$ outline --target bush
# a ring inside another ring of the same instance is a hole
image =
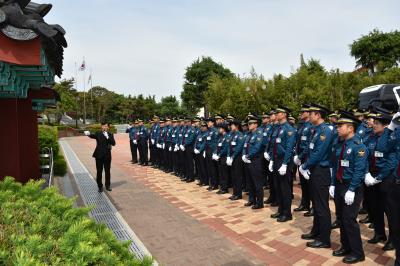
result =
[[[99,131],[101,131],[101,124],[94,124],[86,126],[84,130],[87,130],[93,133]],[[114,134],[116,133],[116,129],[114,125],[110,125],[110,129],[109,131]]]
[[[54,175],[57,176],[64,176],[67,172],[67,164],[64,158],[61,154],[58,154],[54,159]]]
[[[73,208],[73,199],[67,199],[60,195],[55,188],[40,190],[41,182],[31,181],[24,185],[15,182],[13,178],[7,177],[0,184],[0,265],[135,265],[152,265],[152,260],[148,258],[142,261],[137,259],[128,249],[129,242],[120,243],[104,224],[97,224],[88,217],[89,208]]]

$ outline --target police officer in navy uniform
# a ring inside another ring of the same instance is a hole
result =
[[[185,177],[184,181],[188,182],[189,183],[194,181],[194,159],[193,154],[194,156],[194,150],[193,146],[196,138],[196,135],[195,126],[198,121],[197,119],[187,119],[187,129],[183,137],[182,143],[180,147],[180,148],[185,154],[184,158],[185,160],[185,165],[184,163],[185,171]]]
[[[337,212],[337,219],[340,226],[340,237],[341,247],[333,252],[333,256],[344,256],[343,262],[350,264],[365,260],[365,257],[362,244],[360,228],[357,222],[357,217],[363,197],[363,185],[368,163],[367,149],[355,132],[360,121],[350,113],[342,111],[337,122],[338,126],[337,130],[339,137],[343,140],[340,145],[335,146],[334,158],[332,168],[331,187],[330,185],[329,192],[332,198],[334,198]]]
[[[391,194],[395,184],[395,179],[394,172],[397,164],[396,155],[396,139],[395,132],[386,127],[390,124],[392,118],[390,114],[379,110],[376,115],[374,121],[374,137],[370,138],[367,144],[367,147],[369,151],[369,171],[365,177],[365,184],[368,186],[373,186],[376,191],[376,198],[372,203],[372,208],[375,234],[373,238],[368,241],[368,243],[375,244],[379,242],[387,240],[385,230],[384,213],[386,213],[389,227],[389,237],[383,248],[385,251],[394,249],[393,242],[393,219],[392,212],[393,208],[390,208],[389,195]]]
[[[230,168],[230,172],[232,177],[232,181],[233,191],[232,196],[228,199],[233,200],[237,200],[242,199],[242,194],[244,174],[242,155],[243,147],[245,139],[243,134],[240,130],[241,121],[234,119],[229,122],[231,130],[231,137],[228,145],[227,160],[227,164]]]
[[[307,152],[307,159],[299,168],[300,173],[306,178],[310,180],[310,187],[313,201],[314,213],[313,225],[310,233],[302,235],[302,238],[309,240],[314,239],[313,241],[307,242],[307,246],[313,248],[330,248],[331,244],[330,240],[331,228],[331,216],[329,206],[329,189],[331,176],[330,171],[330,157],[332,150],[332,145],[333,137],[332,132],[326,124],[324,120],[329,111],[327,108],[316,104],[312,104],[309,109],[310,111],[310,121],[313,125],[313,131]]]
[[[263,187],[264,183],[264,179],[262,176],[262,161],[263,147],[262,142],[263,136],[258,129],[259,122],[259,118],[254,115],[248,115],[248,123],[250,132],[246,139],[245,143],[243,147],[242,155],[242,159],[245,164],[245,171],[247,171],[247,179],[249,191],[249,200],[244,206],[252,206],[252,209],[259,209],[264,207],[264,192]]]
[[[271,218],[277,218],[277,222],[285,222],[292,219],[291,209],[292,195],[291,185],[292,183],[291,177],[292,179],[293,155],[296,137],[296,131],[288,122],[287,118],[291,110],[288,108],[280,105],[275,111],[280,126],[275,130],[272,144],[272,152],[270,155],[269,169],[273,174],[273,181],[277,195],[278,206],[278,210],[275,214],[271,214]]]
[[[214,126],[215,124],[215,118],[208,118],[206,120],[208,128],[205,143],[205,154],[206,170],[208,175],[209,183],[209,187],[206,189],[210,191],[219,189],[218,188],[219,183],[217,163],[216,161],[212,159],[213,152],[215,149],[217,145],[218,139],[218,131],[216,127]]]
[[[138,140],[137,140],[140,158],[140,163],[138,164],[146,166],[148,165],[148,131],[146,127],[144,125],[143,120],[138,120],[138,133],[137,131]]]
[[[309,121],[309,104],[303,104],[300,111],[301,113],[300,117],[301,121],[301,125],[299,125],[295,149],[294,163],[299,167],[306,159],[306,152],[310,141],[312,124]],[[306,211],[310,211],[311,207],[311,197],[309,189],[309,181],[307,180],[299,173],[300,182],[302,194],[300,205],[294,209],[295,212]]]
[[[209,178],[208,173],[206,167],[206,157],[205,152],[206,140],[208,133],[207,128],[208,130],[207,124],[205,121],[201,121],[200,124],[200,133],[198,133],[194,146],[194,153],[199,166],[200,173],[200,179],[198,184],[197,185],[201,186],[205,186],[209,184]]]
[[[137,162],[137,145],[136,145],[132,142],[134,141],[136,128],[135,127],[135,123],[133,120],[130,125],[127,127],[126,132],[127,133],[129,134],[129,139],[131,156],[131,160],[132,164],[138,163]]]
[[[228,143],[229,136],[228,131],[228,124],[225,122],[221,122],[217,125],[218,129],[219,137],[217,145],[212,156],[213,160],[217,161],[219,178],[220,188],[217,192],[217,194],[224,194],[228,193],[229,170],[229,168],[226,162],[229,144]]]
[[[269,117],[269,129],[267,134],[267,138],[265,146],[264,157],[267,160],[268,164],[266,170],[267,168],[267,174],[269,177],[269,195],[268,199],[263,203],[268,204],[270,204],[270,206],[274,207],[278,206],[276,194],[276,185],[274,185],[274,181],[273,174],[268,168],[269,162],[271,161],[270,154],[272,154],[273,144],[273,137],[275,132],[279,126],[279,122],[277,120],[276,113],[274,109],[269,112],[270,119]]]

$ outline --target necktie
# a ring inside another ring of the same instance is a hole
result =
[[[275,159],[277,155],[277,144],[278,146],[277,142],[277,138],[278,139],[281,128],[281,126],[279,126],[277,133],[277,135],[275,139],[273,150],[273,154]]]
[[[377,172],[376,163],[375,151],[377,147],[378,137],[376,137],[375,142],[374,150],[372,156],[371,155],[370,166],[370,172],[374,174]]]
[[[339,158],[339,166],[336,176],[336,180],[340,181],[340,182],[342,181],[343,173],[343,167],[341,163],[346,145],[346,141],[344,141]]]
[[[250,142],[251,136],[252,138],[252,133],[249,133],[248,137],[246,142],[247,142],[246,150],[246,154],[249,155]]]

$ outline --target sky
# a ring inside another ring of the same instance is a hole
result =
[[[241,0],[158,0],[154,1],[150,0],[51,0],[54,9],[44,19],[51,24],[61,24],[65,29],[69,47],[65,50],[64,71],[62,78],[76,77],[76,63],[79,67],[85,57],[87,70],[84,78],[84,72],[78,72],[78,90],[88,89],[88,76],[92,70],[93,86],[99,85],[116,92],[127,95],[155,95],[157,99],[174,94],[179,98],[183,83],[185,70],[193,61],[202,56],[210,56],[215,60],[241,76],[247,76],[252,67],[267,78],[279,73],[287,75],[299,66],[300,53],[304,55],[305,59],[316,58],[328,69],[338,68],[344,71],[352,71],[355,67],[355,60],[349,55],[349,45],[355,40],[376,28],[383,31],[399,30],[399,21],[400,0],[337,0],[333,1],[315,0]],[[47,1],[37,0],[41,4]]]

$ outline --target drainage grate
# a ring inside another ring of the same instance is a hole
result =
[[[142,259],[145,255],[150,256],[151,255],[140,240],[137,237],[110,201],[105,193],[98,193],[97,185],[95,181],[88,171],[80,161],[68,143],[64,140],[60,140],[60,144],[63,150],[71,171],[74,177],[85,205],[93,205],[94,207],[89,214],[92,219],[99,223],[102,223],[112,230],[118,240],[123,241],[131,240],[132,242],[129,248],[131,252],[135,253],[137,257]],[[158,265],[155,261],[154,265]]]

